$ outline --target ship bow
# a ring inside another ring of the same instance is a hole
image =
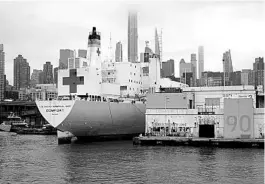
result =
[[[50,101],[36,101],[36,104],[39,110],[42,115],[46,120],[50,124],[54,127],[56,128],[57,127],[64,121],[71,111],[74,105],[75,101],[71,100],[60,100],[62,101],[57,100],[54,100]]]

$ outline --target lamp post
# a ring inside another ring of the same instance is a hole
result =
[[[185,85],[186,83],[186,67],[185,69]]]
[[[224,88],[225,86],[225,71],[223,77],[224,75]]]
[[[167,111],[166,113],[167,105],[167,100],[169,99],[166,95],[164,99],[165,101],[165,124],[164,122],[165,133],[166,135],[166,131],[167,117]]]

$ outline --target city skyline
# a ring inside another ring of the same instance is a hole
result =
[[[138,59],[140,53],[144,51],[145,40],[149,40],[154,51],[154,27],[163,28],[163,61],[171,59],[175,59],[175,66],[178,66],[181,58],[188,62],[191,53],[197,53],[197,49],[199,45],[204,46],[204,71],[222,71],[222,54],[230,48],[233,62],[234,70],[251,69],[255,58],[259,57],[263,57],[262,44],[262,33],[264,29],[262,13],[264,2],[211,2],[168,2],[164,3],[160,1],[151,3],[146,1],[138,5],[138,33],[139,37],[138,52]],[[128,47],[127,40],[127,33],[128,4],[118,1],[116,2],[80,2],[76,3],[72,2],[47,2],[43,3],[31,2],[0,2],[0,23],[4,24],[0,31],[0,43],[4,44],[6,57],[5,61],[7,78],[11,84],[13,81],[13,60],[17,55],[21,54],[26,58],[32,69],[41,69],[44,62],[49,61],[56,67],[59,63],[59,53],[60,49],[86,49],[86,45],[88,34],[92,26],[96,26],[101,33],[102,37],[102,52],[104,56],[108,55],[109,37],[110,31],[112,36],[112,49],[116,42],[121,40],[125,51]],[[91,5],[100,8],[99,12],[97,8],[88,12],[80,11]],[[68,14],[70,8],[76,10],[76,14]],[[175,76],[178,76],[178,67],[175,67]],[[124,58],[127,58],[127,52],[124,52]],[[103,3],[108,9],[102,8]],[[153,13],[157,11],[168,13],[161,13]],[[81,18],[86,16],[86,20]],[[45,13],[49,10],[49,14]]]

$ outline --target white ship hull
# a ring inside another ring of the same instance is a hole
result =
[[[131,104],[133,103],[126,103],[104,102],[75,100],[59,101],[56,100],[52,101],[37,101],[36,103],[42,115],[51,125],[59,130],[64,132],[66,131],[71,133],[78,138],[95,137],[105,136],[106,137],[133,135],[144,133],[145,129],[145,106],[142,102]]]

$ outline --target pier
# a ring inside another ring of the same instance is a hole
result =
[[[0,123],[1,123],[7,118],[10,113],[11,112],[12,112],[19,116],[23,119],[25,119],[26,122],[33,127],[41,127],[45,124],[47,124],[46,120],[43,118],[37,107],[35,102],[31,101],[13,101],[11,102],[0,102]]]
[[[145,136],[134,137],[133,142],[134,145],[161,145],[184,146],[228,147],[229,148],[264,148],[264,108],[260,108],[256,106],[256,94],[253,86],[227,86],[222,89],[220,87],[186,88],[183,93],[162,93],[148,94],[147,98]]]
[[[160,136],[141,136],[137,137],[133,137],[133,145],[150,146],[192,146],[201,147],[199,146],[206,147],[213,147],[232,148],[263,148],[264,150],[264,139],[238,139],[218,138],[202,138],[184,137],[180,137]]]

